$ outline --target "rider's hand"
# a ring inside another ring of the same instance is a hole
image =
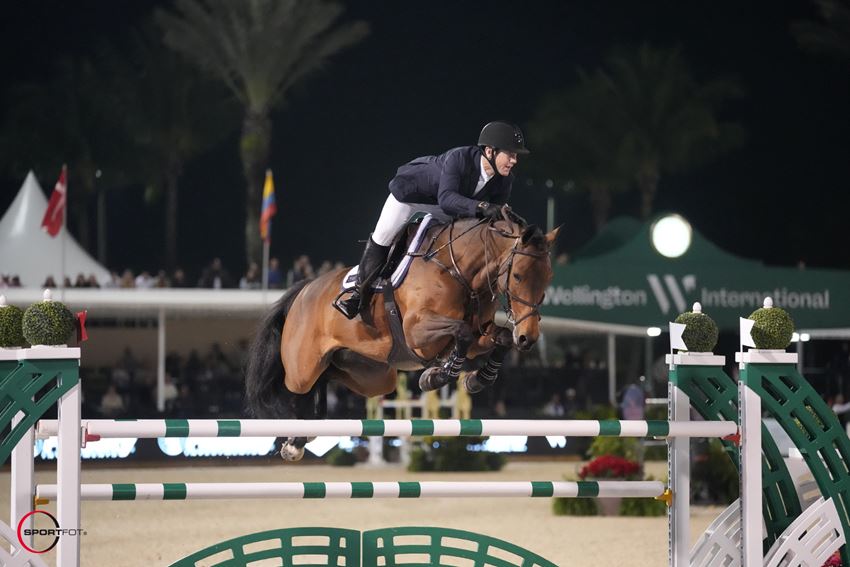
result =
[[[478,217],[491,220],[498,220],[502,218],[502,211],[500,206],[495,204],[484,201],[478,203],[476,214]]]

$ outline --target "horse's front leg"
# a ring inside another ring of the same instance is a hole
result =
[[[447,384],[457,382],[462,366],[467,358],[467,352],[476,339],[471,326],[463,320],[432,313],[423,315],[410,329],[406,329],[406,334],[412,338],[411,342],[415,345],[421,345],[438,343],[446,339],[454,339],[454,346],[451,352],[442,365],[428,368],[422,373],[419,382],[420,389],[424,392],[439,389]]]
[[[475,394],[492,385],[497,378],[505,356],[512,346],[513,342],[511,332],[508,328],[494,326],[492,333],[482,336],[476,346],[484,350],[490,350],[487,360],[482,368],[467,375],[463,383],[465,390],[471,394]]]

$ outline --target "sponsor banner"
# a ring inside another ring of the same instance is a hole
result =
[[[578,264],[575,268],[559,267],[544,300],[543,315],[611,323],[650,326],[662,326],[682,312],[691,310],[694,302],[701,302],[703,312],[711,316],[722,329],[737,329],[738,317],[745,317],[762,305],[765,297],[772,297],[776,306],[786,309],[794,319],[798,328],[827,328],[850,327],[850,274],[825,270],[797,270],[766,267],[741,273],[690,269],[686,272],[640,272],[632,265],[623,270],[584,269]]]

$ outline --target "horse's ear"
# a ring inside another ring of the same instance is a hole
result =
[[[560,231],[563,226],[563,224],[555,228],[544,236],[549,247],[554,243],[558,236]]]
[[[524,230],[521,239],[522,245],[528,245],[533,243],[537,240],[543,238],[543,234],[540,228],[535,225],[528,225]]]

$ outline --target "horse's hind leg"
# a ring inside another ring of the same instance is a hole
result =
[[[316,382],[307,394],[293,394],[295,413],[298,419],[325,419],[327,415],[327,386],[329,379],[329,373],[327,370]],[[280,454],[283,459],[289,461],[298,461],[303,457],[305,445],[316,437],[286,437],[282,443]]]

